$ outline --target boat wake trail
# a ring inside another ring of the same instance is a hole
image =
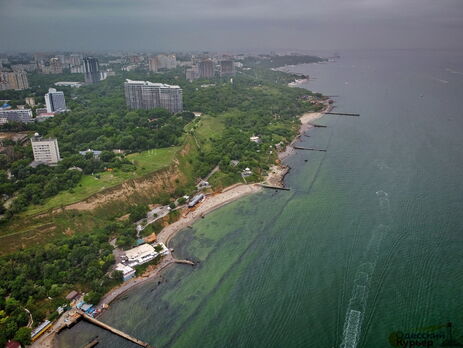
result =
[[[374,273],[380,252],[380,246],[389,229],[388,226],[391,220],[389,199],[387,193],[379,190],[376,194],[378,198],[381,216],[380,219],[381,223],[374,228],[355,276],[353,289],[346,313],[341,343],[339,348],[356,348],[360,340],[362,327],[364,316],[366,310],[368,294],[372,277]]]

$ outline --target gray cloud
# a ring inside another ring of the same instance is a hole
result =
[[[463,32],[463,2],[458,0],[291,0],[286,2],[273,0],[174,0],[0,0],[0,50],[49,50],[53,49],[74,50],[110,49],[147,50],[225,49],[267,49],[290,48],[313,49],[381,48],[463,48],[460,38]]]

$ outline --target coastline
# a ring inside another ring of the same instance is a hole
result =
[[[264,189],[258,184],[246,184],[238,183],[225,188],[220,192],[207,195],[205,200],[198,205],[196,209],[188,211],[177,221],[163,228],[157,236],[157,241],[164,243],[167,247],[170,240],[180,231],[190,226],[196,221],[215,210],[246,196],[257,193]],[[308,130],[312,128],[311,122],[322,117],[324,113],[329,111],[332,106],[326,103],[324,109],[318,112],[311,112],[305,113],[299,117],[301,124],[298,133],[291,143],[286,146],[285,150],[278,153],[278,158],[280,164],[272,166],[264,181],[266,183],[275,186],[283,186],[283,181],[285,176],[289,171],[289,167],[281,163],[285,159],[290,156],[295,152],[293,145],[299,140],[301,135]],[[175,258],[170,254],[162,259],[164,260],[153,269],[138,277],[132,279],[117,288],[113,289],[103,297],[98,306],[108,305],[120,296],[136,286],[154,278],[170,265],[175,263]]]
[[[192,225],[193,223],[207,214],[240,198],[263,191],[263,188],[257,184],[246,184],[238,183],[225,188],[220,192],[207,195],[205,200],[193,210],[188,211],[178,220],[162,229],[157,236],[158,242],[163,242],[167,247],[170,240],[180,231]],[[292,141],[286,146],[284,150],[278,153],[278,163],[272,166],[264,180],[264,182],[270,185],[283,187],[284,176],[289,172],[290,168],[282,163],[283,160],[292,155],[295,151],[293,146],[305,132],[312,128],[311,122],[322,117],[324,113],[329,111],[332,106],[325,102],[323,110],[316,112],[309,112],[302,114],[299,118],[301,124],[298,133]],[[134,278],[124,283],[105,294],[97,307],[106,308],[115,300],[129,291],[160,275],[165,269],[177,261],[171,253],[162,259],[160,263],[150,270],[148,270],[142,275]],[[34,342],[33,347],[56,347],[55,334],[56,330],[52,330],[49,334]]]

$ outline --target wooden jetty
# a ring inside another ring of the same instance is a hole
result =
[[[331,112],[326,112],[324,113],[330,115],[347,116],[355,116],[359,117],[361,115],[357,113],[347,113]]]
[[[264,188],[271,189],[281,190],[290,191],[290,189],[285,187],[274,186],[270,185],[262,184],[256,184]]]
[[[114,328],[109,325],[98,320],[84,313],[81,313],[82,318],[87,321],[114,334],[134,343],[142,347],[150,348],[154,348],[149,345],[149,344],[129,335],[119,330]]]
[[[322,149],[310,148],[298,146],[294,146],[294,149],[302,150],[317,151],[324,152],[328,151],[326,149]]]
[[[314,124],[310,123],[310,125],[316,128],[327,128],[327,126],[325,125]]]

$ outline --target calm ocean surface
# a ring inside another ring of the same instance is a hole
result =
[[[359,112],[361,118],[325,116],[317,122],[329,127],[309,130],[310,137],[301,137],[304,145],[329,149],[326,153],[300,151],[287,161],[293,168],[285,181],[291,192],[266,192],[237,201],[208,215],[190,229],[179,233],[172,243],[178,258],[191,258],[201,261],[197,267],[175,266],[165,272],[160,282],[143,285],[113,305],[100,319],[158,347],[391,347],[390,338],[394,332],[446,335],[445,323],[453,323],[453,337],[459,339],[463,333],[463,53],[430,51],[382,51],[378,52],[341,52],[341,59],[333,63],[296,66],[292,70],[314,77],[305,87],[329,95],[336,95],[336,111]],[[80,347],[97,334],[101,340],[99,347],[136,347],[86,323],[79,323],[76,327],[59,335],[61,347]],[[444,340],[437,337],[432,344],[438,347]]]

